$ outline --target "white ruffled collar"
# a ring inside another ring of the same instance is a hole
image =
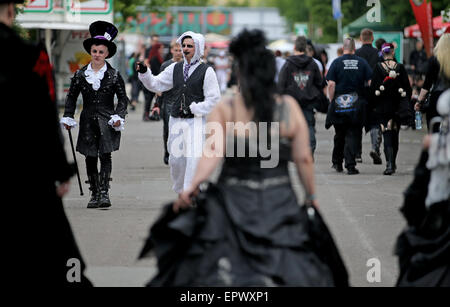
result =
[[[94,90],[98,90],[100,88],[101,82],[104,76],[104,74],[107,70],[107,66],[106,61],[104,65],[98,72],[96,72],[92,69],[91,62],[88,66],[85,72],[86,80],[88,83],[92,84],[92,86]]]

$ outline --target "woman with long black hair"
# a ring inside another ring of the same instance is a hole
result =
[[[347,272],[329,234],[327,243],[310,235],[308,213],[315,214],[318,203],[315,194],[313,162],[309,141],[308,127],[296,100],[289,96],[277,96],[274,79],[276,68],[274,55],[265,47],[266,41],[263,32],[256,30],[250,31],[244,30],[232,41],[229,51],[233,56],[239,88],[238,92],[223,99],[210,114],[206,131],[210,133],[190,187],[183,191],[175,204],[166,206],[162,216],[152,227],[141,257],[145,257],[151,251],[155,251],[158,258],[158,273],[148,285],[153,286],[324,286],[347,285]],[[305,190],[307,206],[299,206],[289,178],[288,160],[293,160]],[[206,181],[224,159],[224,164],[217,184],[211,184],[200,192],[199,186]],[[327,252],[319,254],[315,248],[320,241],[322,247],[327,246]],[[322,224],[320,235],[328,234],[326,226]],[[269,139],[269,148],[263,143]]]

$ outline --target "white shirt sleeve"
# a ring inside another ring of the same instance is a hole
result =
[[[151,69],[148,68],[146,73],[138,73],[139,78],[143,84],[149,91],[154,92],[164,92],[169,90],[173,88],[173,76],[174,68],[176,63],[174,63],[169,66],[166,69],[156,76],[152,75]]]
[[[321,62],[314,58],[313,59],[315,63],[316,63],[318,67],[320,72],[323,74],[323,66]]]
[[[205,78],[203,86],[203,90],[205,98],[204,102],[193,102],[190,106],[191,112],[196,116],[203,116],[208,115],[219,101],[221,97],[220,87],[218,83],[216,74],[212,68],[208,67],[205,74]]]

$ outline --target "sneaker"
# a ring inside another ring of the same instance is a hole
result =
[[[334,169],[339,173],[343,172],[343,168],[341,164],[333,164],[332,167]]]
[[[373,160],[373,164],[378,165],[382,164],[382,161],[380,155],[375,151],[371,151],[370,154],[370,156]]]
[[[359,174],[359,170],[353,167],[354,168],[349,168],[347,169],[347,173],[348,175],[352,175]]]

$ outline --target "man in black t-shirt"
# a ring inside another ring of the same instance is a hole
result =
[[[361,31],[360,38],[362,43],[362,47],[356,50],[355,54],[360,57],[366,60],[373,71],[380,58],[379,57],[378,49],[373,47],[372,44],[374,39],[372,30],[366,28]],[[370,134],[371,136],[372,150],[370,154],[373,159],[374,164],[381,164],[382,162],[380,155],[381,134],[381,130],[379,126],[371,127]],[[357,132],[361,132],[358,136],[358,144],[356,162],[362,163],[362,138],[363,134],[362,129]],[[370,98],[370,95],[365,95],[366,100]],[[368,93],[368,86],[367,91]]]
[[[375,67],[379,60],[378,50],[372,46],[373,41],[374,39],[372,30],[366,28],[361,31],[360,37],[362,44],[361,48],[357,49],[355,53],[355,55],[361,57],[367,61],[369,65],[372,70],[373,71]]]
[[[344,39],[344,55],[336,59],[331,65],[327,74],[327,78],[329,85],[329,96],[331,103],[327,116],[326,125],[328,129],[332,124],[335,128],[334,145],[332,159],[333,167],[339,172],[343,172],[342,163],[345,157],[345,165],[349,175],[358,174],[359,172],[356,168],[356,156],[358,136],[358,130],[361,130],[364,123],[366,102],[363,97],[365,84],[370,82],[372,71],[367,61],[362,58],[355,55],[355,41],[351,38]]]

